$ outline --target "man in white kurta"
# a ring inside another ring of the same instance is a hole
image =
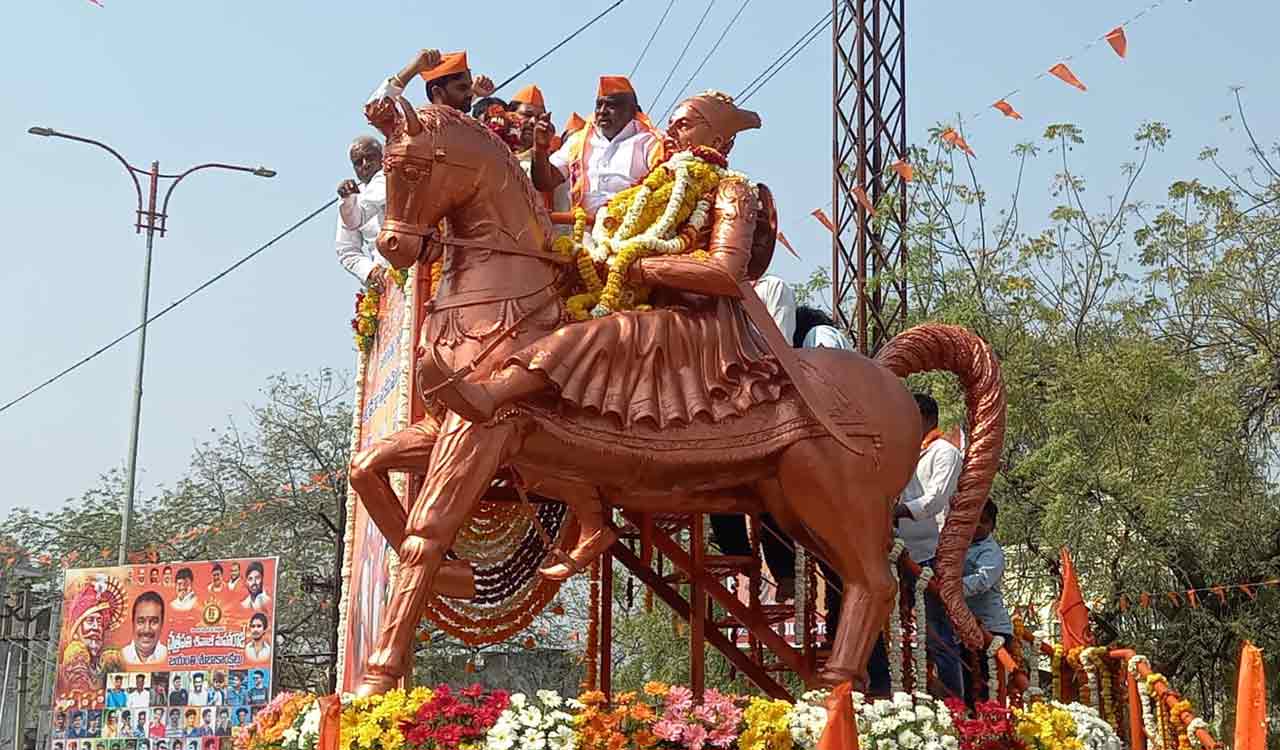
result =
[[[621,76],[602,76],[599,82],[595,112],[584,128],[573,135],[554,153],[548,153],[555,129],[548,121],[540,121],[535,131],[535,144],[530,174],[538,191],[551,192],[563,184],[568,184],[573,208],[581,207],[591,216],[616,194],[639,183],[661,161],[663,149],[661,134],[640,110],[635,92],[628,80]]]
[[[374,138],[363,136],[352,141],[349,154],[357,180],[344,180],[337,189],[341,199],[335,242],[337,256],[342,266],[363,284],[369,286],[381,286],[388,264],[376,250],[376,240],[385,212],[385,180],[381,170],[382,150],[380,143]]]

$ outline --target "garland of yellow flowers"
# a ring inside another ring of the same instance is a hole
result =
[[[1170,709],[1170,714],[1172,722],[1177,730],[1177,743],[1179,750],[1190,750],[1191,745],[1187,730],[1188,722],[1184,722],[1182,719],[1184,712],[1189,714],[1192,710],[1192,705],[1190,701],[1184,698],[1173,705]]]
[[[1072,669],[1074,673],[1083,674],[1084,678],[1083,682],[1078,685],[1078,701],[1087,706],[1092,705],[1090,699],[1090,682],[1088,673],[1083,667],[1081,660],[1081,655],[1083,651],[1083,647],[1078,646],[1072,648],[1067,655],[1067,663]]]
[[[1154,704],[1160,747],[1166,750],[1172,750],[1167,706],[1155,687],[1160,684],[1168,684],[1166,679],[1161,673],[1151,673],[1146,676],[1145,681],[1149,695]]]
[[[1089,650],[1086,656],[1093,665],[1098,675],[1099,685],[1099,714],[1114,728],[1119,728],[1119,716],[1118,709],[1114,696],[1114,676],[1103,656],[1106,651],[1105,647],[1097,647]]]
[[[569,237],[559,239],[552,245],[556,252],[574,259],[584,291],[569,298],[565,306],[576,319],[583,320],[627,309],[638,309],[644,306],[646,290],[628,287],[626,277],[634,261],[653,255],[682,255],[690,252],[699,232],[709,221],[713,197],[722,179],[731,174],[723,157],[712,149],[697,147],[674,155],[648,175],[641,184],[617,193],[601,211],[590,234],[586,232],[587,214],[580,208],[575,210],[573,230]],[[597,268],[606,265],[607,272],[603,281]]]
[[[1054,644],[1051,661],[1052,683],[1052,691],[1053,699],[1062,703],[1064,691],[1062,671],[1062,665],[1065,650],[1062,644]]]

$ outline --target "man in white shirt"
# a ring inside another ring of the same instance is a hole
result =
[[[126,665],[133,667],[166,663],[167,656],[167,647],[160,642],[165,616],[165,605],[162,597],[155,591],[146,591],[135,599],[132,609],[133,635],[132,641],[122,650],[122,657]]]
[[[764,275],[754,283],[754,290],[764,304],[788,342],[792,341],[795,333],[797,312],[796,297],[793,287],[781,278],[771,275]]]
[[[640,110],[635,92],[628,79],[622,76],[602,76],[599,81],[594,115],[584,128],[573,135],[555,153],[548,153],[554,134],[554,126],[547,120],[541,120],[535,128],[534,151],[531,172],[534,185],[540,192],[552,192],[563,183],[568,183],[573,208],[581,207],[591,216],[617,193],[639,183],[663,159],[662,135]]]
[[[184,567],[177,572],[175,580],[175,588],[178,595],[169,605],[175,611],[190,611],[196,606],[198,599],[194,591],[194,576],[192,570]]]
[[[188,696],[187,706],[204,706],[209,704],[209,694],[205,687],[205,674],[202,672],[195,672],[192,676],[192,688]]]
[[[127,704],[129,708],[148,708],[150,705],[150,691],[146,685],[146,675],[138,674],[135,677],[135,687],[128,691]],[[145,716],[145,712],[141,712],[139,716]]]
[[[927,394],[915,394],[924,432],[920,456],[914,474],[895,508],[896,535],[904,542],[911,560],[923,567],[932,567],[941,530],[963,466],[963,456],[958,448],[946,439],[939,427],[939,410],[936,401]],[[930,591],[925,596],[928,638],[927,651],[941,686],[950,696],[964,698],[963,672],[960,659],[961,647],[941,600]],[[873,693],[888,689],[888,660],[881,640],[873,652],[870,666]],[[913,597],[917,578],[904,573],[901,584]]]
[[[376,250],[376,240],[385,212],[385,180],[381,171],[383,152],[381,143],[371,136],[360,136],[353,140],[349,149],[349,156],[356,178],[342,181],[336,190],[341,198],[335,243],[340,264],[364,285],[380,288],[385,278],[387,263]]]

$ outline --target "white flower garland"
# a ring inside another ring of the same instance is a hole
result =
[[[913,688],[919,691],[925,690],[927,686],[927,615],[925,595],[928,584],[934,576],[934,570],[929,567],[924,567],[916,584],[914,594],[913,613],[915,621],[913,648]]]
[[[898,563],[906,544],[900,539],[895,539],[894,545],[890,553],[890,571],[894,581],[894,596],[890,615],[888,640],[886,651],[889,663],[889,669],[891,680],[891,690],[896,692],[904,689],[903,658],[904,636],[900,602],[900,579],[898,569]]]
[[[999,675],[997,654],[1005,643],[1004,637],[996,634],[988,646],[986,653],[988,670],[987,684],[988,688],[988,700],[999,700]]]
[[[1089,657],[1096,651],[1096,647],[1086,647],[1081,650],[1079,657],[1081,668],[1085,676],[1086,685],[1088,686],[1087,705],[1093,708],[1101,709],[1101,684],[1096,667]]]
[[[346,502],[346,526],[344,530],[344,547],[338,608],[337,674],[344,675],[347,650],[348,608],[348,593],[351,582],[355,535],[356,511],[358,499],[355,490],[348,483]],[[355,382],[355,392],[357,396],[353,407],[350,446],[350,455],[354,456],[359,449],[362,402],[368,362],[368,355],[362,351],[358,353],[358,361]]]
[[[1195,717],[1188,725],[1186,731],[1191,747],[1197,750],[1204,750],[1204,746],[1197,732],[1203,730],[1208,732],[1210,728],[1208,724],[1201,717]]]
[[[1135,682],[1139,695],[1144,731],[1154,750],[1165,750],[1165,739],[1152,710],[1152,696],[1145,679],[1141,674],[1138,668],[1138,664],[1149,664],[1149,660],[1145,656],[1138,654],[1128,660],[1127,668]]]

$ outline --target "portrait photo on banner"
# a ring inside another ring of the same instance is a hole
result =
[[[271,699],[278,558],[261,557],[192,562],[171,562],[66,571],[49,750],[222,750],[231,748],[232,729],[249,723]]]

